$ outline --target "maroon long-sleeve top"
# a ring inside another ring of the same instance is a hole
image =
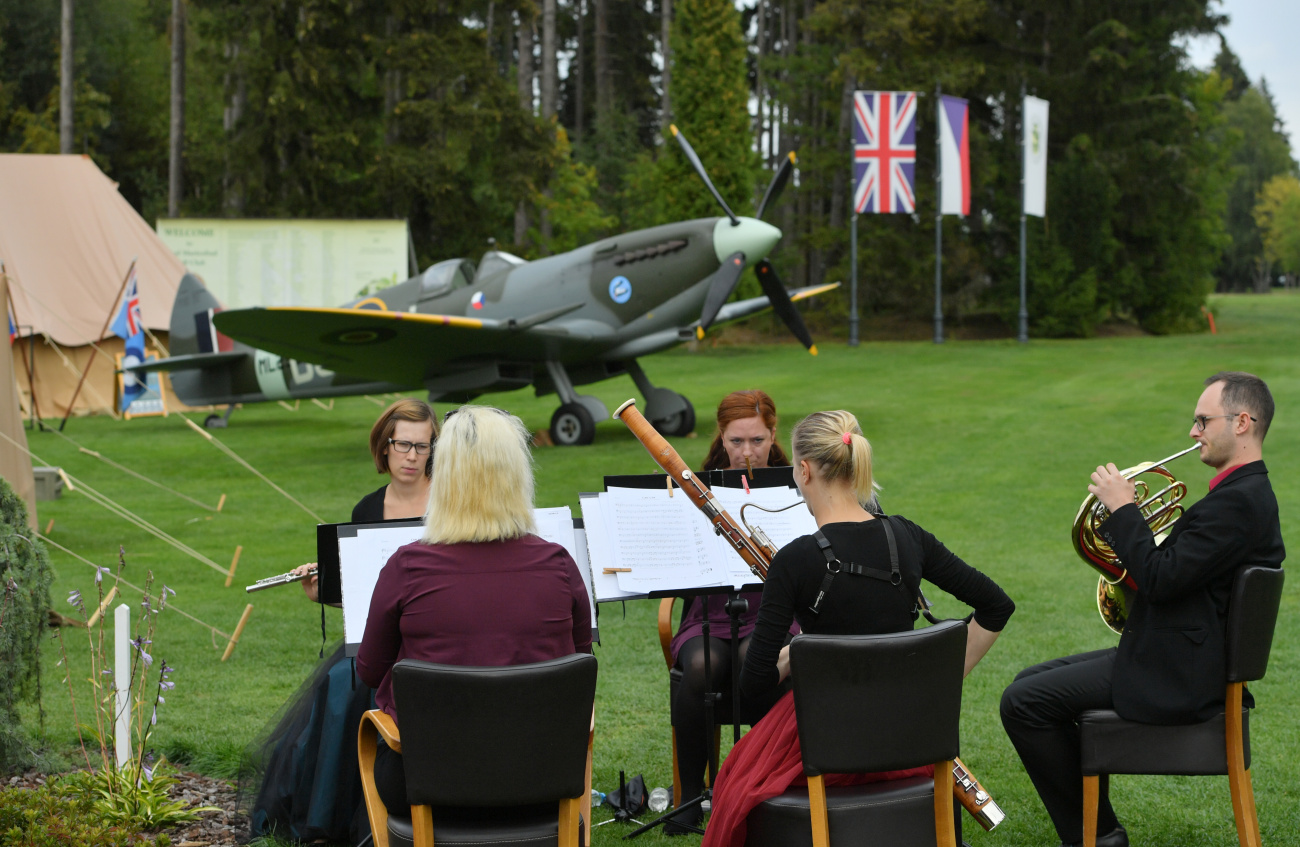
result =
[[[397,661],[407,658],[440,663],[473,666],[504,666],[549,660],[577,652],[591,653],[590,606],[577,565],[563,547],[530,534],[518,538],[491,542],[431,545],[417,542],[399,548],[382,569],[373,594],[363,639],[356,658],[356,674],[376,691],[376,706],[395,718],[390,671]]]

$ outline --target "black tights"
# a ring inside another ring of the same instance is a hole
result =
[[[684,802],[698,796],[703,790],[707,759],[711,751],[711,741],[705,727],[704,694],[706,690],[704,637],[699,636],[687,640],[678,653],[677,666],[683,673],[672,712],[676,738],[679,771],[681,783],[679,795]],[[722,693],[722,699],[715,708],[715,716],[732,713],[731,683],[732,673],[730,639],[709,637],[709,654],[713,684],[707,689]],[[747,637],[740,641],[738,656],[742,666],[751,640]]]

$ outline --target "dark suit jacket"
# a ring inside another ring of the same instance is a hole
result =
[[[1159,547],[1135,504],[1121,507],[1101,526],[1101,531],[1139,586],[1118,649],[1113,675],[1114,709],[1125,719],[1154,724],[1184,724],[1205,721],[1222,711],[1226,686],[1225,631],[1231,587],[1237,570],[1247,566],[1280,566],[1285,556],[1277,504],[1262,460],[1238,467],[1177,521],[1169,536]]]

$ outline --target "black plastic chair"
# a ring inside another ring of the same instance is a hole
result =
[[[589,826],[592,720],[598,661],[591,655],[577,654],[539,663],[499,667],[467,667],[403,660],[393,668],[393,692],[402,732],[384,711],[367,711],[358,736],[360,768],[375,847],[422,847],[509,842],[514,847],[576,847],[584,843],[582,810]],[[376,730],[394,750],[402,753],[410,810],[386,810],[375,789]]]
[[[1252,567],[1241,571],[1234,581],[1227,626],[1226,655],[1227,678],[1224,712],[1205,722],[1193,725],[1159,726],[1126,721],[1111,710],[1087,711],[1080,716],[1084,803],[1084,847],[1095,847],[1101,781],[1113,774],[1182,775],[1228,775],[1235,822],[1241,847],[1259,847],[1261,842],[1250,772],[1249,709],[1243,705],[1244,683],[1262,679],[1266,672],[1285,576],[1280,568]]]
[[[748,818],[747,847],[794,847],[802,845],[846,847],[928,845],[953,847],[961,840],[953,793],[953,759],[959,754],[959,723],[967,626],[963,621],[946,621],[934,626],[903,633],[853,636],[799,635],[790,646],[796,715],[807,788],[791,789],[753,809]],[[825,788],[825,774],[880,772],[934,764],[934,778],[920,777],[861,785]]]

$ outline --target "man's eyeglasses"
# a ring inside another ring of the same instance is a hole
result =
[[[1194,416],[1193,427],[1197,432],[1204,432],[1209,420],[1221,418],[1234,418],[1243,413],[1240,412],[1228,414],[1207,416],[1203,415],[1198,415]],[[1251,421],[1255,422],[1256,418],[1248,415]]]
[[[432,446],[429,442],[414,442],[403,440],[396,440],[389,438],[388,443],[392,449],[400,453],[408,454],[413,448],[417,455],[425,455],[429,454]]]

